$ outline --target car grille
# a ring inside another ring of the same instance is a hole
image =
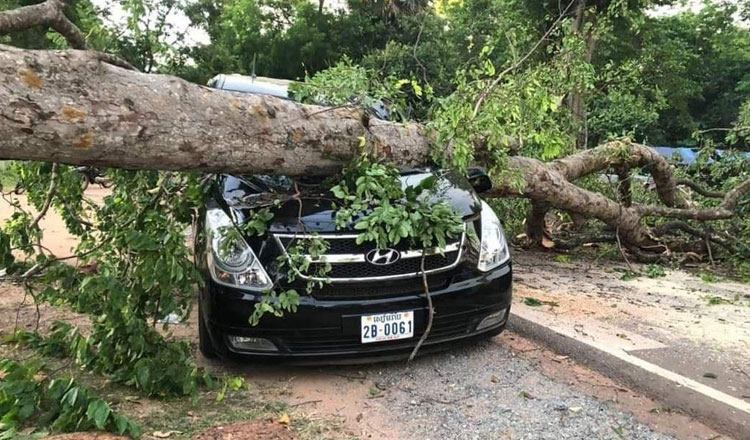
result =
[[[331,264],[331,270],[327,275],[331,278],[373,278],[404,274],[416,274],[421,273],[421,257],[416,258],[402,259],[393,264],[385,266],[380,266],[374,265],[368,262],[363,262],[336,264]],[[425,256],[425,272],[441,269],[451,265],[456,259],[458,255],[458,251],[443,254],[437,254]],[[311,271],[315,271],[321,264],[313,263],[309,266]]]
[[[365,254],[374,248],[373,243],[356,244],[356,236],[350,235],[319,235],[319,237],[327,240],[329,245],[328,254],[336,255],[347,254]],[[277,236],[284,249],[288,248],[296,238],[302,238],[309,237],[308,235],[296,236],[284,234],[278,234]],[[409,244],[404,241],[396,245],[391,247],[402,252],[409,250]]]
[[[312,295],[316,298],[321,299],[364,299],[389,297],[407,295],[411,294],[415,295],[424,293],[424,287],[422,277],[419,277],[374,283],[373,282],[361,283],[336,283],[326,284],[312,291]],[[448,287],[456,270],[427,275],[429,291],[432,292],[444,289]]]
[[[293,352],[314,352],[318,353],[325,352],[334,352],[354,350],[361,351],[370,348],[374,350],[385,348],[393,349],[413,347],[424,332],[424,328],[415,332],[414,337],[406,340],[387,341],[370,344],[362,344],[358,334],[342,335],[340,329],[322,330],[308,330],[295,332],[282,338],[281,342],[289,350]],[[433,327],[425,342],[434,342],[464,336],[470,333],[476,324],[476,320],[467,319],[465,314],[442,316],[438,314],[434,318]]]
[[[400,251],[401,258],[391,264],[385,265],[374,264],[366,260],[366,254],[376,248],[371,244],[356,244],[356,235],[349,234],[339,235],[322,235],[316,236],[326,240],[330,246],[329,250],[324,257],[331,268],[324,278],[314,278],[334,284],[343,283],[354,283],[366,281],[381,281],[414,278],[421,278],[422,268],[422,250],[411,250],[405,243],[391,248]],[[461,259],[464,242],[464,232],[458,240],[454,240],[447,243],[445,248],[426,250],[424,257],[424,272],[428,275],[449,270],[457,266]],[[301,234],[275,234],[274,237],[282,252],[286,253],[286,249],[298,239],[312,238],[313,236]],[[326,263],[313,260],[309,256],[305,256],[312,261],[306,274],[316,274]],[[299,273],[299,278],[306,279],[313,278]],[[378,288],[372,284],[370,288]]]

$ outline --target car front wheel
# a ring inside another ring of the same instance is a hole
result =
[[[208,332],[207,325],[206,325],[202,311],[202,308],[199,300],[198,315],[199,324],[198,322],[199,333],[199,349],[203,356],[210,359],[216,358],[217,356],[215,348]]]

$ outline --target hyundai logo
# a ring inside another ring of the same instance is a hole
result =
[[[400,252],[394,249],[387,248],[385,249],[374,249],[370,251],[366,254],[366,260],[372,264],[382,266],[388,265],[392,264],[396,262],[400,259]]]

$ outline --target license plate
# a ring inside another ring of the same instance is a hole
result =
[[[414,336],[414,315],[413,311],[406,311],[390,313],[361,316],[361,343],[369,343],[409,338]]]

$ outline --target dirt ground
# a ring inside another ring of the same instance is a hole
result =
[[[294,440],[296,436],[284,425],[266,421],[241,421],[227,424],[222,424],[208,429],[197,436],[194,440]]]
[[[222,407],[210,408],[215,404],[209,395],[203,404],[171,409],[174,404],[129,395],[133,391],[120,390],[121,409],[149,427],[144,439],[159,439],[163,433],[172,433],[168,438],[197,438],[193,435],[204,430],[205,420],[213,420],[218,412],[232,412],[251,405],[247,402],[282,402],[294,418],[312,420],[327,427],[307,438],[411,439],[418,438],[550,438],[557,433],[562,438],[620,438],[618,432],[630,433],[625,438],[652,439],[727,439],[703,425],[537,344],[511,332],[506,332],[489,341],[419,358],[411,363],[397,362],[352,366],[301,367],[267,364],[251,365],[204,359],[196,352],[199,364],[218,374],[227,373],[244,376],[253,390]],[[6,332],[15,326],[15,317],[23,298],[23,291],[17,286],[3,284],[0,331]],[[45,305],[40,311],[43,326],[55,319],[71,319],[84,324],[85,318]],[[28,303],[20,308],[18,325],[29,328],[36,324],[36,309]],[[175,326],[176,332],[190,338],[194,349],[196,345],[196,323],[189,322]],[[555,418],[541,425],[551,414]],[[595,431],[603,425],[607,432]],[[252,411],[246,416],[257,417]]]
[[[624,264],[581,258],[562,263],[555,261],[551,256],[533,252],[517,253],[515,272],[516,287],[515,296],[515,310],[572,331],[588,339],[619,347],[639,357],[741,399],[750,400],[750,285],[723,279],[709,283],[696,274],[678,270],[666,270],[666,276],[654,278],[643,276],[628,281],[621,279],[626,268]],[[543,302],[541,306],[529,306],[530,298]]]
[[[519,335],[507,331],[492,340],[420,358],[411,363],[399,362],[353,366],[297,367],[278,365],[251,365],[205,360],[197,354],[199,364],[214,372],[243,375],[253,390],[221,406],[205,399],[203,405],[170,410],[172,404],[142,398],[122,400],[123,411],[131,411],[150,428],[143,438],[162,438],[155,434],[169,432],[168,438],[194,438],[208,429],[225,423],[214,423],[217,414],[228,419],[290,416],[307,438],[409,439],[414,438],[488,438],[715,439],[726,438],[694,420],[645,397]],[[514,308],[540,314],[585,334],[632,344],[634,351],[686,346],[721,364],[720,378],[725,370],[737,373],[723,386],[737,396],[750,395],[750,382],[740,378],[750,363],[750,307],[746,306],[748,286],[730,282],[708,283],[681,271],[669,271],[665,278],[623,281],[610,263],[588,258],[558,264],[551,255],[517,252],[515,258],[516,282]],[[7,332],[17,326],[33,328],[40,322],[42,328],[59,318],[86,325],[86,318],[58,308],[33,305],[21,286],[0,283],[0,331]],[[62,257],[76,244],[54,214],[43,222],[46,246]],[[194,315],[181,324],[172,327],[176,335],[188,338],[196,348],[197,328]],[[281,406],[259,403],[262,408],[249,410],[250,402],[280,402]],[[710,297],[726,298],[727,304],[709,305]],[[0,202],[0,221],[7,217],[8,211]],[[105,196],[104,190],[89,189],[93,197]],[[542,302],[541,306],[529,306],[528,297]],[[710,381],[702,375],[695,380]]]

